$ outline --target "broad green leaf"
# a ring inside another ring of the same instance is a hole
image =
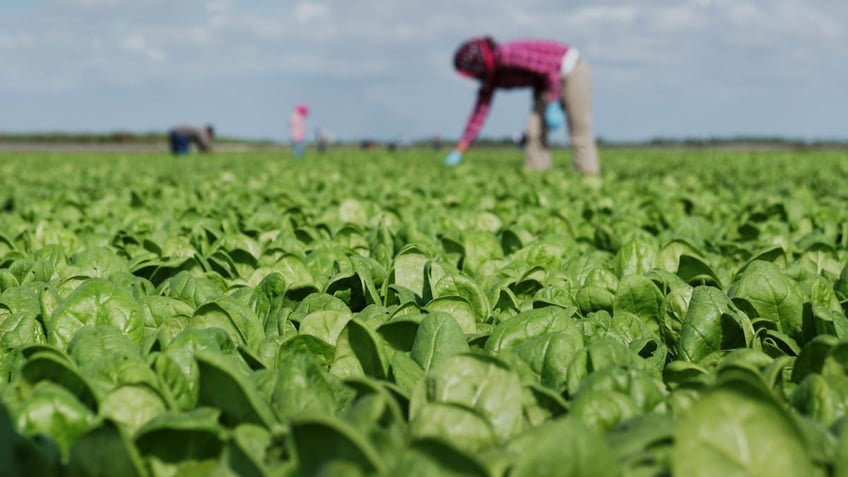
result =
[[[615,294],[604,288],[593,285],[588,285],[579,289],[576,294],[575,298],[580,311],[584,316],[594,312],[604,310],[604,311],[613,312],[614,308]]]
[[[163,353],[155,357],[153,368],[162,384],[162,392],[169,394],[177,409],[186,410],[193,408],[197,402],[199,386],[199,371],[191,356],[186,357],[181,360],[186,365],[183,369],[172,355]]]
[[[300,334],[313,336],[333,345],[337,343],[339,336],[352,318],[352,313],[348,310],[341,311],[333,310],[321,310],[310,313],[301,320],[299,331]]]
[[[618,392],[588,390],[577,394],[569,410],[569,415],[579,420],[588,427],[599,432],[605,433],[621,422],[640,414],[640,408],[629,395]]]
[[[786,265],[786,252],[781,245],[777,245],[756,254],[749,259],[740,269],[737,273],[740,274],[744,272],[748,266],[755,262],[760,261],[775,263],[780,269]]]
[[[460,296],[441,296],[430,301],[425,308],[429,313],[444,313],[449,315],[456,321],[463,333],[472,334],[476,331],[477,327],[476,322],[478,316],[468,301],[464,298]]]
[[[135,385],[126,385],[118,387],[104,397],[100,406],[100,415],[124,426],[132,434],[144,424],[165,411],[166,406],[158,391],[140,383]]]
[[[531,426],[541,425],[551,419],[567,413],[569,405],[559,392],[535,383],[525,384],[523,406],[526,421]]]
[[[848,384],[848,378],[843,377],[837,382],[830,381],[818,374],[808,374],[793,391],[790,400],[792,407],[802,414],[811,417],[824,426],[830,426],[845,415],[848,403],[843,392]]]
[[[328,311],[349,312],[350,310],[347,304],[338,298],[324,293],[313,293],[303,298],[297,306],[292,315],[293,320],[299,322],[306,316],[312,313],[320,311]]]
[[[196,309],[202,305],[211,301],[222,295],[222,290],[211,280],[206,277],[193,276],[190,272],[183,271],[164,281],[158,288],[159,293],[174,298],[180,299]]]
[[[463,243],[465,254],[463,258],[463,270],[469,273],[474,273],[488,260],[497,259],[503,257],[503,250],[499,241],[495,235],[489,232],[485,232],[480,230],[468,230],[463,233]]]
[[[469,348],[462,330],[454,318],[444,313],[429,313],[421,322],[417,330],[411,351],[410,356],[426,371],[438,365],[451,356],[469,351]]]
[[[683,254],[679,257],[679,263],[676,274],[687,283],[693,286],[711,286],[720,288],[722,284],[721,280],[713,268],[702,259],[693,255]]]
[[[180,465],[217,459],[223,447],[224,433],[218,422],[220,412],[211,408],[199,408],[184,413],[166,412],[162,413],[142,426],[135,434],[135,444],[145,458],[155,458],[161,467],[171,466],[171,472],[178,472]]]
[[[146,326],[151,327],[159,327],[177,322],[181,326],[185,326],[189,318],[194,314],[195,308],[183,301],[172,297],[154,295],[141,297],[139,300],[143,309],[146,311],[145,316],[149,317],[146,321]]]
[[[270,403],[280,421],[285,422],[304,413],[314,412],[329,413],[335,410],[336,406],[333,388],[330,383],[326,368],[322,367],[315,359],[307,354],[287,354],[278,365],[277,377]]]
[[[665,300],[660,291],[650,279],[639,275],[631,275],[622,279],[616,292],[613,307],[616,314],[621,311],[626,311],[637,315],[657,336],[661,335],[663,305]]]
[[[43,381],[50,381],[64,388],[74,395],[79,401],[93,411],[97,411],[99,400],[94,389],[71,362],[66,358],[51,352],[39,351],[28,357],[20,370],[21,377],[32,386]]]
[[[426,273],[425,267],[431,259],[415,246],[408,246],[399,252],[395,258],[392,269],[390,273],[390,283],[411,291],[415,296],[417,300],[429,299],[432,295],[430,287],[435,284],[430,282],[430,278]]]
[[[725,294],[716,288],[705,286],[699,286],[694,289],[687,314],[684,320],[679,343],[679,355],[689,361],[698,362],[715,352],[737,348],[743,348],[749,346],[753,337],[753,329],[747,317],[736,309]]]
[[[826,380],[828,387],[832,389],[835,395],[839,396],[839,400],[843,400],[842,396],[848,395],[848,376],[845,371],[848,367],[848,343],[837,340],[830,336],[820,336],[806,344],[792,366],[791,381],[800,385],[811,375],[820,375]]]
[[[212,353],[208,351],[200,351],[195,354],[199,368],[200,376],[199,405],[207,405],[221,409],[221,419],[224,424],[231,426],[247,422],[270,427],[277,421],[267,401],[262,400],[256,388],[238,368],[229,357]]]
[[[397,351],[403,351],[407,352],[411,351],[415,336],[421,321],[426,317],[426,313],[420,313],[417,307],[412,307],[415,309],[409,308],[411,313],[397,313],[390,317],[388,321],[377,328],[377,331],[389,346]]]
[[[635,367],[648,368],[648,364],[627,346],[617,340],[606,338],[600,338],[590,343],[578,352],[568,365],[567,375],[567,390],[569,395],[576,395],[583,380],[593,373],[606,368],[622,368],[626,369]]]
[[[313,358],[318,364],[327,368],[333,363],[335,354],[335,347],[319,338],[309,335],[297,335],[285,341],[279,348],[276,358],[276,368],[280,369],[284,361],[291,355],[307,355]]]
[[[520,432],[522,424],[521,408],[522,392],[518,375],[505,366],[501,361],[483,355],[464,354],[451,356],[432,369],[414,391],[410,404],[410,414],[413,420],[426,404],[434,402],[458,404],[473,409],[487,420],[492,426],[499,441],[503,441]]]
[[[12,350],[22,346],[38,343],[47,343],[46,329],[44,325],[43,315],[40,314],[39,299],[37,291],[30,286],[18,287],[7,290],[0,298],[0,356],[7,350]]]
[[[848,301],[848,263],[842,269],[838,278],[834,284],[834,289],[838,297],[843,303]]]
[[[551,285],[546,285],[546,286],[537,291],[533,298],[533,308],[542,308],[546,306],[557,306],[563,308],[578,307],[574,297],[570,291],[562,287]]]
[[[541,267],[533,267],[525,272],[517,281],[509,284],[509,289],[514,293],[516,297],[523,301],[527,299],[535,296],[538,291],[542,289],[547,281],[547,271]]]
[[[279,298],[284,294],[286,286],[285,280],[279,272],[272,272],[265,276],[254,289],[250,297],[249,306],[267,329],[267,322],[280,305]]]
[[[42,476],[46,477],[60,474],[60,455],[45,446],[40,446],[32,440],[18,434],[12,422],[5,406],[0,401],[0,475],[9,476]]]
[[[497,294],[497,298],[493,300],[492,314],[495,323],[504,321],[522,312],[518,297],[507,287],[503,287],[496,290]]]
[[[762,351],[755,350],[747,348],[731,350],[719,360],[716,366],[716,371],[720,371],[726,368],[741,368],[746,369],[754,373],[759,373],[775,361],[772,357]]]
[[[70,268],[64,272],[71,275],[83,276],[93,278],[107,278],[119,272],[128,272],[127,262],[116,254],[114,250],[103,247],[90,247],[78,253],[74,254],[70,257]]]
[[[158,381],[154,373],[142,358],[140,347],[118,330],[110,326],[94,326],[82,328],[77,332],[68,346],[68,354],[77,364],[81,372],[91,380],[100,380],[105,381],[110,389],[114,384],[127,383],[146,383],[154,388],[158,388]]]
[[[229,443],[225,456],[228,469],[240,476],[255,476],[262,477],[269,473],[265,464],[267,454],[271,445],[272,436],[266,429],[252,424],[244,424],[235,428],[233,432],[233,438]]]
[[[534,337],[515,346],[509,350],[522,358],[538,376],[541,384],[555,390],[562,390],[566,386],[567,380],[568,366],[577,353],[584,345],[583,339],[577,327],[570,327],[563,330],[548,333]]]
[[[803,315],[803,307],[802,298],[796,286],[773,264],[769,262],[752,262],[730,288],[728,294],[739,307],[746,311],[752,319],[757,316],[777,324],[778,330],[793,338],[801,338]]]
[[[613,315],[605,311],[599,311],[575,322],[582,333],[586,342],[592,342],[598,339],[605,338],[611,339],[629,347],[644,340],[656,338],[656,334],[636,315],[629,312],[621,311]]]
[[[577,327],[572,317],[576,310],[572,308],[546,307],[523,312],[498,324],[492,332],[486,342],[486,350],[496,353],[509,349],[535,337],[554,332],[568,330],[576,330]]]
[[[390,362],[389,379],[405,393],[407,397],[412,394],[413,389],[417,386],[418,382],[423,379],[425,372],[417,362],[411,358],[405,353],[395,353]]]
[[[280,274],[283,280],[287,285],[287,291],[303,288],[314,287],[315,282],[309,270],[303,262],[301,258],[293,254],[284,254],[271,268],[275,271]]]
[[[360,311],[369,305],[378,304],[382,304],[383,301],[376,289],[370,274],[370,269],[360,264],[356,270],[353,269],[340,272],[331,278],[326,288],[325,293],[335,296],[339,298],[348,305],[351,310],[356,312]],[[352,255],[348,261],[352,262],[355,260]]]
[[[397,460],[398,454],[408,438],[409,434],[404,412],[396,400],[395,394],[377,381],[367,378],[352,378],[345,380],[345,384],[354,391],[355,396],[340,416],[348,423],[361,435],[365,436],[386,466],[392,466]]]
[[[39,292],[41,287],[37,284],[29,284],[22,286],[15,286],[5,289],[0,296],[0,310],[2,310],[10,315],[7,320],[15,316],[20,317],[17,319],[29,318],[33,320],[37,318],[41,311],[39,299]],[[4,324],[4,328],[8,326]]]
[[[638,238],[625,243],[617,250],[615,258],[615,269],[618,277],[623,278],[632,275],[641,275],[656,267],[658,252],[655,245],[643,239]]]
[[[77,439],[71,448],[68,469],[70,475],[90,477],[125,476],[147,476],[141,457],[126,432],[110,420],[104,420],[99,426],[90,430]]]
[[[665,402],[667,394],[665,384],[659,379],[648,372],[637,368],[628,369],[615,366],[607,366],[598,369],[587,376],[580,384],[574,404],[577,408],[577,402],[582,400],[582,393],[608,393],[613,394],[618,393],[629,397],[641,413],[661,413],[665,411]]]
[[[411,477],[489,477],[490,473],[482,463],[478,461],[473,454],[460,449],[441,438],[425,438],[417,440],[404,450],[398,461],[389,472],[389,475],[403,475]]]
[[[659,475],[670,474],[671,458],[677,422],[671,416],[662,414],[650,414],[626,420],[605,435],[605,439],[610,448],[615,454],[619,463],[624,470],[623,475]]]
[[[839,442],[834,460],[834,464],[833,477],[848,477],[848,426],[843,426],[839,432],[838,435]]]
[[[242,344],[251,349],[257,349],[264,336],[264,328],[259,319],[248,306],[229,297],[220,297],[211,302],[199,307],[191,318],[190,325],[194,328],[199,329],[215,327],[225,329],[234,343]]]
[[[293,450],[298,463],[300,474],[306,476],[336,475],[332,470],[337,463],[345,463],[362,473],[383,472],[384,466],[381,458],[366,440],[347,424],[340,420],[329,416],[307,416],[296,419],[291,425],[291,437],[293,444]]]
[[[680,261],[680,257],[685,254],[692,256],[697,256],[698,252],[694,246],[684,240],[676,239],[670,241],[661,247],[657,257],[657,267],[667,272],[677,273]]]
[[[675,435],[675,445],[672,463],[673,475],[702,476],[804,476],[815,475],[800,429],[791,416],[760,383],[759,379],[742,370],[724,375],[717,385],[707,391],[682,420]]]
[[[434,294],[437,297],[458,296],[464,298],[472,308],[476,322],[482,322],[487,321],[491,313],[491,306],[489,300],[478,284],[470,278],[461,274],[446,275],[435,283]]]
[[[48,381],[43,381],[35,385],[31,396],[22,403],[20,409],[16,410],[15,423],[17,428],[25,435],[34,436],[39,434],[49,436],[58,446],[63,457],[67,458],[72,444],[91,426],[96,422],[96,414],[67,389]]]
[[[144,337],[144,317],[141,306],[129,291],[103,279],[90,279],[80,286],[57,308],[51,317],[47,326],[49,342],[63,349],[67,347],[76,332],[83,327],[100,325],[113,326],[140,345]]]
[[[839,258],[836,250],[831,243],[823,242],[816,242],[808,246],[800,255],[798,260],[798,264],[813,273],[825,276],[829,278],[838,277],[843,266],[844,261]]]
[[[424,405],[410,421],[410,432],[415,439],[443,439],[466,451],[473,452],[492,447],[496,445],[498,441],[495,430],[489,420],[477,410],[458,403],[431,402]]]
[[[383,341],[376,332],[364,324],[356,320],[352,320],[347,323],[346,330],[348,342],[365,375],[377,379],[385,379],[388,373],[389,362],[384,350]]]
[[[509,474],[514,477],[552,477],[565,475],[579,477],[609,477],[621,475],[621,471],[611,450],[603,440],[600,434],[582,424],[578,420],[568,417],[555,420],[533,429],[508,444],[507,450],[518,457],[515,466]]]

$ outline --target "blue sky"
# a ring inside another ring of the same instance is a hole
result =
[[[31,0],[0,1],[0,131],[158,131],[178,123],[213,123],[222,135],[285,141],[287,115],[298,101],[311,105],[310,128],[325,127],[341,138],[459,137],[472,105],[477,85],[452,71],[451,56],[459,42],[485,32],[500,40],[523,38],[553,38],[577,46],[593,68],[595,130],[600,137],[615,140],[638,140],[656,137],[777,136],[810,139],[847,139],[848,75],[848,2],[841,0],[645,0],[634,1],[488,0],[431,0],[418,2],[391,0]],[[528,91],[498,93],[482,135],[494,137],[510,136],[524,128],[531,95]]]

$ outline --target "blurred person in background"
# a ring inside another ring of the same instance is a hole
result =
[[[292,144],[294,157],[298,158],[302,156],[306,147],[306,140],[307,132],[306,121],[309,111],[308,105],[303,104],[296,105],[289,118],[289,136]]]
[[[462,75],[480,81],[480,86],[472,113],[468,120],[462,137],[455,148],[444,160],[445,165],[454,166],[461,162],[463,154],[478,136],[488,114],[495,90],[528,87],[533,90],[533,104],[526,130],[525,155],[525,166],[531,169],[544,170],[551,168],[552,162],[547,140],[548,132],[559,128],[567,120],[574,167],[579,173],[598,174],[600,170],[598,151],[591,123],[591,72],[587,61],[577,49],[567,44],[545,40],[524,40],[497,44],[490,36],[472,38],[460,45],[454,56],[454,67]]]
[[[199,151],[208,153],[212,151],[212,141],[215,135],[214,129],[212,125],[207,125],[202,127],[191,125],[182,125],[171,128],[168,133],[170,150],[173,155],[187,155],[190,151],[191,142],[195,144]]]
[[[442,139],[440,135],[436,135],[432,138],[431,142],[431,146],[434,151],[439,151],[442,149],[443,143]]]
[[[315,131],[315,141],[318,152],[325,152],[329,147],[332,141],[332,133],[329,131],[319,127]]]

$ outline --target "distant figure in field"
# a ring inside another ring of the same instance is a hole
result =
[[[439,151],[442,149],[443,143],[442,139],[440,135],[436,135],[432,138],[431,142],[431,146],[434,151]]]
[[[318,151],[323,153],[328,149],[331,141],[331,133],[319,127],[315,131],[315,141]]]
[[[212,152],[212,141],[214,138],[214,128],[210,125],[201,127],[190,125],[183,125],[172,128],[169,132],[169,141],[171,153],[175,155],[184,155],[190,153],[190,144],[194,142],[200,152]]]
[[[573,165],[578,172],[596,174],[600,171],[598,153],[591,122],[591,73],[588,63],[576,48],[562,43],[544,40],[524,40],[497,44],[490,36],[469,39],[459,47],[454,56],[454,66],[460,74],[480,81],[476,102],[463,134],[455,149],[444,160],[445,165],[452,166],[461,163],[463,154],[477,137],[487,117],[495,90],[528,87],[533,90],[533,106],[526,129],[525,166],[531,169],[545,170],[551,168],[552,163],[547,141],[548,132],[561,126],[567,117],[569,138],[573,154]]]
[[[307,136],[306,119],[310,109],[304,104],[297,104],[289,117],[289,134],[292,144],[294,157],[298,158],[302,156],[306,147],[306,134]]]

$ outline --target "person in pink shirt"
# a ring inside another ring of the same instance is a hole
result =
[[[293,148],[293,155],[296,157],[300,157],[304,153],[306,146],[306,120],[309,110],[305,104],[298,104],[295,107],[289,118],[289,135]]]
[[[495,90],[528,87],[533,90],[533,105],[527,126],[525,150],[525,164],[528,168],[542,170],[551,168],[552,163],[547,141],[548,132],[562,126],[567,117],[569,138],[573,156],[573,164],[577,172],[595,174],[600,172],[598,151],[591,123],[591,71],[585,58],[573,46],[548,40],[525,40],[497,43],[489,36],[470,39],[457,48],[454,58],[454,65],[457,71],[464,76],[478,80],[480,84],[475,105],[466,125],[463,135],[453,151],[444,160],[445,165],[452,166],[461,163],[463,154],[478,136],[488,114]]]

